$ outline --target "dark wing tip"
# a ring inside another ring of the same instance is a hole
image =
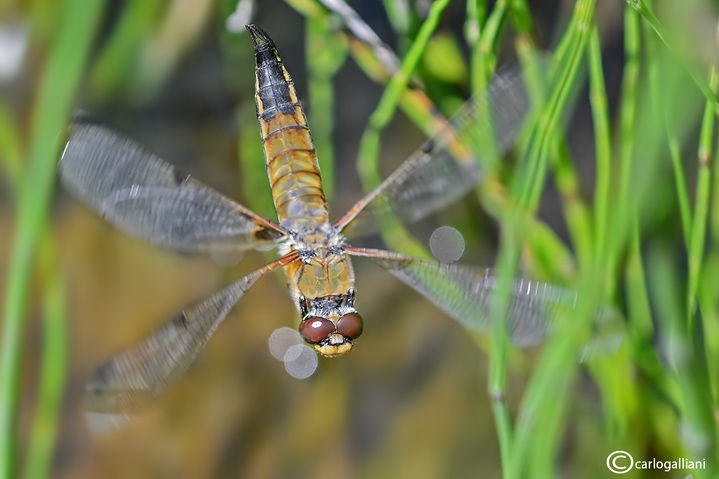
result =
[[[249,33],[254,47],[256,51],[264,50],[274,48],[274,45],[271,39],[265,31],[253,24],[250,24],[245,26]]]

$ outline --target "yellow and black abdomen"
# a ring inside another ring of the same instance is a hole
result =
[[[319,166],[305,116],[298,99],[292,79],[284,67],[272,40],[259,28],[249,24],[248,29],[255,47],[256,65],[256,96],[257,114],[272,193],[280,224],[291,230],[303,230],[312,229],[328,220],[326,201],[322,187]]]

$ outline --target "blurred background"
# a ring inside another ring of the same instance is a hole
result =
[[[4,308],[0,373],[0,477],[77,478],[331,477],[338,478],[539,477],[614,478],[604,465],[608,454],[621,448],[640,460],[705,459],[709,471],[632,471],[624,477],[717,477],[716,399],[719,346],[719,205],[713,119],[716,110],[717,6],[709,1],[604,2],[379,0],[338,2],[306,0],[26,1],[0,2],[0,252],[0,303]],[[333,360],[321,358],[315,375],[299,381],[269,354],[268,340],[275,329],[299,324],[281,271],[260,280],[234,309],[185,379],[128,423],[98,434],[89,429],[83,405],[84,381],[105,359],[132,345],[179,311],[275,258],[275,252],[249,251],[243,257],[213,258],[165,253],[114,228],[64,192],[54,177],[71,113],[78,109],[123,132],[205,183],[266,216],[275,219],[255,115],[253,49],[243,25],[254,22],[272,37],[306,107],[334,220],[361,197],[373,175],[357,173],[362,140],[372,133],[367,124],[399,63],[427,32],[431,35],[412,74],[408,96],[424,90],[431,103],[418,113],[406,96],[382,132],[377,166],[383,178],[421,145],[433,128],[427,114],[449,116],[502,65],[529,62],[538,50],[553,73],[546,106],[535,119],[536,145],[512,154],[473,196],[411,228],[411,240],[371,237],[358,244],[422,254],[435,227],[453,225],[467,244],[461,261],[476,265],[520,268],[526,275],[576,290],[589,299],[578,319],[600,304],[610,305],[621,319],[625,339],[620,349],[580,359],[592,322],[583,320],[530,351],[498,347],[496,342],[468,331],[375,264],[355,260],[357,303],[366,327],[352,354]],[[375,32],[397,57],[383,62],[379,48],[358,37],[357,25]]]

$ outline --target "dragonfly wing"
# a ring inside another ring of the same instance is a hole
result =
[[[456,201],[475,187],[481,177],[481,168],[476,156],[504,154],[513,144],[528,109],[528,98],[525,91],[521,71],[516,67],[494,76],[486,94],[471,98],[439,133],[418,150],[373,191],[362,199],[343,217],[336,224],[346,236],[373,230],[377,227],[378,218],[392,212],[407,224],[444,208]]]
[[[389,251],[346,247],[348,254],[369,257],[405,283],[426,297],[449,315],[468,328],[481,332],[487,330],[492,295],[496,293],[499,282],[492,269],[478,268],[462,265],[440,263],[433,261],[414,258]],[[576,294],[563,288],[539,282],[519,279],[514,279],[512,286],[507,316],[508,331],[513,342],[519,346],[529,346],[538,344],[546,335],[550,327],[551,317],[561,308],[574,309],[577,298]]]
[[[206,251],[216,248],[243,249],[270,243],[283,237],[285,233],[282,228],[190,177],[129,139],[103,126],[88,122],[80,122],[73,125],[71,136],[62,155],[60,166],[61,177],[66,188],[109,221],[128,232],[158,245],[182,251]]]
[[[258,279],[273,270],[297,260],[297,253],[292,253],[242,278],[209,298],[190,308],[166,323],[139,344],[109,360],[95,372],[86,385],[88,408],[91,412],[110,413],[134,413],[145,403],[158,396],[171,384],[185,373],[194,362],[208,340],[235,304]]]

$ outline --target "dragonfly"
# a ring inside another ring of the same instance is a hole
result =
[[[256,25],[247,26],[255,51],[255,95],[257,115],[265,161],[278,221],[265,218],[209,187],[119,133],[99,123],[84,119],[75,121],[60,161],[60,175],[65,188],[115,226],[158,246],[184,252],[234,251],[275,245],[279,258],[252,272],[208,298],[178,314],[138,344],[106,361],[90,378],[86,387],[92,410],[99,412],[127,411],[157,396],[186,373],[224,318],[255,282],[272,271],[283,269],[293,301],[300,316],[299,334],[321,356],[336,357],[350,352],[364,329],[363,320],[355,306],[355,279],[351,258],[362,257],[373,260],[468,328],[480,331],[486,329],[491,299],[499,284],[491,269],[419,259],[391,251],[350,246],[348,232],[368,230],[369,220],[390,213],[408,223],[448,206],[476,186],[482,171],[466,140],[491,126],[489,121],[478,117],[479,111],[490,111],[496,132],[494,147],[501,152],[508,149],[518,129],[527,106],[519,74],[496,78],[482,97],[468,102],[447,126],[338,220],[330,222],[315,149],[297,92],[271,38]],[[520,345],[533,344],[546,333],[551,315],[559,305],[574,305],[575,294],[554,285],[518,279],[512,285],[506,320],[511,338]]]

